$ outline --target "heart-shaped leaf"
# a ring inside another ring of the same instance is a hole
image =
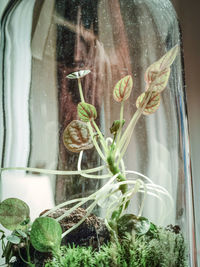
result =
[[[15,198],[9,198],[0,203],[0,223],[6,228],[12,231],[16,229],[23,229],[24,221],[29,222],[30,218],[30,211],[28,205],[23,201],[19,199]]]
[[[83,150],[91,149],[93,146],[92,138],[89,132],[89,130],[87,124],[81,121],[77,120],[73,120],[65,129],[63,135],[63,142],[65,146],[69,151],[78,153]]]
[[[67,78],[72,79],[76,79],[81,78],[85,76],[91,72],[90,70],[79,70],[81,71],[74,72],[66,76]]]
[[[113,95],[114,99],[118,102],[120,102],[124,101],[128,99],[131,93],[133,85],[133,81],[131,76],[129,75],[126,76],[118,81],[114,88]]]
[[[147,84],[147,91],[149,87],[151,84],[151,89],[155,91],[160,92],[165,89],[166,85],[167,85],[170,73],[170,67],[174,61],[177,55],[179,48],[179,46],[177,45],[170,50],[161,58],[148,67],[145,74],[145,80]]]
[[[80,102],[78,105],[77,111],[78,109],[78,115],[81,120],[85,122],[88,122],[92,120],[90,119],[96,119],[97,115],[96,108],[92,105],[84,102]]]
[[[150,98],[144,109],[143,114],[145,115],[149,115],[153,113],[159,108],[160,102],[160,94],[155,91],[147,91],[143,93],[137,98],[136,104],[137,108],[142,107],[144,102],[145,102],[145,99],[147,99],[148,95],[151,94]]]
[[[31,243],[35,249],[41,252],[47,252],[58,251],[60,247],[62,236],[62,230],[60,225],[55,219],[47,217],[39,217],[33,222],[30,235],[30,239]]]

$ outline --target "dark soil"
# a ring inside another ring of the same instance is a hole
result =
[[[91,213],[82,224],[62,239],[62,245],[66,245],[68,244],[78,246],[92,246],[94,250],[99,249],[101,245],[108,242],[110,238],[109,233],[107,229],[103,220]],[[68,216],[61,220],[60,222],[63,232],[74,226],[77,223],[86,215],[86,211],[82,208],[78,208]],[[51,253],[41,253],[37,251],[31,246],[31,257],[35,260],[36,267],[40,267],[44,266],[46,260],[51,257]],[[61,209],[57,210],[48,217],[57,218],[67,211],[66,207]],[[18,257],[18,253],[16,251],[17,261],[11,266],[16,267],[23,267],[28,266]],[[25,248],[21,248],[21,253],[24,258],[26,258]],[[40,214],[42,215],[46,210]]]

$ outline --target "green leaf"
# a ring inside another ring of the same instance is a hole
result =
[[[76,79],[81,78],[85,76],[91,72],[90,70],[79,70],[81,71],[74,72],[66,76],[68,79]]]
[[[120,120],[115,120],[112,125],[110,129],[110,133],[112,134],[116,134],[119,129],[120,125]],[[125,122],[124,118],[122,121],[122,122],[121,126],[122,124],[122,128]]]
[[[16,229],[23,229],[23,222],[29,220],[30,216],[30,211],[28,205],[23,201],[19,199],[15,198],[9,198],[0,203],[0,223],[6,228],[12,231]]]
[[[151,224],[149,220],[143,217],[138,217],[132,214],[125,214],[119,219],[117,223],[118,225],[118,231],[120,236],[126,235],[124,234],[127,232],[132,233],[133,231],[138,235],[143,235],[147,233],[150,229]]]
[[[77,111],[78,109],[78,115],[80,119],[84,122],[88,122],[92,120],[90,119],[96,119],[97,115],[96,108],[92,105],[84,102],[80,102],[78,105]]]
[[[60,247],[62,236],[62,230],[60,225],[55,219],[47,217],[38,217],[34,222],[31,229],[30,238],[31,243],[35,249],[41,252],[47,252],[58,251]]]
[[[77,120],[73,120],[65,129],[63,133],[63,142],[65,146],[69,151],[78,153],[83,150],[91,149],[93,146],[92,138],[89,132],[89,130],[87,124],[81,121]]]
[[[145,80],[147,84],[147,91],[151,85],[151,89],[155,91],[160,92],[164,90],[168,82],[170,74],[170,67],[174,61],[176,57],[179,50],[179,46],[177,45],[170,50],[161,58],[148,67],[145,74]]]
[[[137,108],[142,107],[143,104],[147,98],[150,92],[151,94],[151,96],[146,105],[143,112],[144,115],[149,115],[153,113],[159,108],[160,102],[160,94],[155,91],[149,92],[151,91],[147,91],[143,93],[137,98],[136,104]]]
[[[114,99],[118,102],[120,102],[124,101],[128,99],[131,93],[133,85],[133,81],[131,76],[129,75],[126,76],[118,81],[114,88],[113,95]]]
[[[5,238],[11,243],[14,244],[18,244],[22,241],[21,240],[18,236],[14,235],[10,235]]]
[[[14,232],[16,233],[20,236],[24,238],[28,237],[27,236],[27,234],[23,231],[19,229]]]

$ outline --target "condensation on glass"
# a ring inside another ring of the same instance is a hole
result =
[[[14,0],[9,2],[2,18],[1,45],[1,68],[0,135],[1,163],[3,167],[16,166],[64,170],[76,170],[78,155],[68,152],[65,148],[62,141],[62,134],[68,123],[77,118],[77,104],[81,102],[76,81],[65,78],[69,73],[82,69],[91,69],[91,74],[82,79],[82,84],[86,101],[96,107],[98,115],[97,123],[106,137],[111,135],[109,129],[114,120],[119,118],[119,105],[113,101],[112,89],[118,80],[128,74],[132,75],[134,84],[133,91],[125,106],[125,118],[128,123],[136,109],[135,103],[137,98],[145,89],[144,74],[147,67],[154,62],[175,45],[180,43],[180,33],[174,10],[168,0],[87,0],[77,1],[73,0],[41,1]],[[180,53],[172,67],[169,84],[163,93],[160,108],[155,114],[147,117],[143,116],[138,123],[132,138],[131,143],[125,157],[125,164],[127,169],[137,171],[151,178],[155,183],[164,187],[170,192],[174,201],[174,206],[169,215],[165,218],[169,208],[167,202],[165,211],[159,201],[151,196],[147,196],[143,214],[158,225],[178,224],[184,233],[190,248],[190,266],[196,266],[192,188],[191,182],[187,122],[181,57]],[[68,199],[88,195],[102,185],[99,181],[75,176],[65,177],[50,175],[40,175],[17,171],[3,173],[1,183],[1,197],[31,195],[32,204],[37,210],[39,203],[49,207]],[[84,168],[96,167],[101,162],[95,150],[84,152],[83,163]],[[132,211],[137,210],[141,200],[139,197],[134,199],[131,206]],[[29,189],[28,193],[22,188],[25,184]],[[34,206],[34,198],[37,198],[38,204]]]

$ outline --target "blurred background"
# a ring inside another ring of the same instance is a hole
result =
[[[186,86],[186,91],[188,108],[189,126],[190,131],[189,133],[190,137],[191,153],[191,161],[193,181],[195,207],[197,239],[198,258],[200,258],[200,191],[199,193],[200,185],[200,162],[199,164],[200,156],[199,152],[200,150],[200,87],[200,76],[199,72],[200,68],[200,16],[199,18],[200,10],[200,4],[199,0],[171,0],[176,10],[179,22],[181,26],[182,32],[184,55],[185,72]]]

